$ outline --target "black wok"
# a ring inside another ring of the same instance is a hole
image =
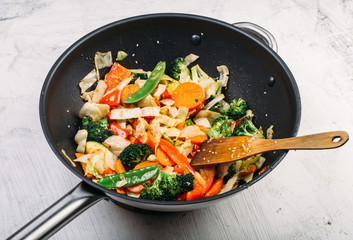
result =
[[[122,64],[128,68],[139,68],[151,70],[158,61],[170,62],[177,57],[193,53],[200,56],[198,64],[212,76],[218,76],[216,65],[227,65],[230,71],[230,79],[225,94],[228,100],[241,97],[247,100],[255,115],[255,123],[265,129],[274,124],[275,138],[282,138],[295,136],[298,130],[301,112],[300,96],[294,79],[285,63],[268,45],[275,47],[270,34],[259,34],[257,30],[243,24],[238,27],[216,20],[199,16],[180,14],[155,14],[130,18],[109,24],[88,34],[69,47],[54,64],[43,85],[40,101],[40,116],[43,129],[48,142],[60,161],[72,172],[83,181],[44,212],[9,238],[48,238],[76,216],[101,199],[108,199],[129,207],[146,210],[168,212],[189,210],[206,207],[215,202],[235,194],[260,180],[276,167],[286,154],[286,150],[265,154],[267,170],[263,174],[255,176],[253,181],[224,194],[189,202],[159,202],[132,198],[101,187],[83,176],[83,172],[80,166],[74,167],[65,157],[62,150],[69,156],[73,158],[76,147],[74,139],[79,123],[78,113],[83,103],[80,97],[78,83],[93,67],[93,57],[96,51],[117,53],[120,49],[130,54]]]

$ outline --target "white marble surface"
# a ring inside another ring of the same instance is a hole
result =
[[[270,30],[278,41],[280,56],[285,60],[297,81],[302,99],[302,119],[299,135],[332,130],[347,130],[353,137],[353,0],[310,1],[298,0],[287,1],[273,0],[235,1],[231,0],[215,1],[165,1],[149,0],[129,1],[51,0],[45,1],[23,0],[0,0],[0,74],[1,78],[0,103],[0,239],[4,239],[54,202],[80,182],[53,154],[44,137],[39,120],[38,105],[41,87],[48,71],[54,62],[65,49],[83,35],[101,26],[116,20],[145,13],[175,12],[199,14],[231,22],[247,21],[256,23]],[[290,152],[281,164],[267,177],[248,189],[209,208],[190,212],[167,215],[150,215],[131,212],[103,200],[82,214],[57,233],[52,239],[256,239],[353,239],[353,158],[352,140],[342,148],[334,150]]]

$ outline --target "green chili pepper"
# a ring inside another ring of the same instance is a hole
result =
[[[137,102],[143,99],[154,90],[159,83],[161,79],[164,74],[166,66],[166,63],[161,61],[156,66],[147,80],[143,87],[135,93],[129,97],[123,100],[123,103],[129,104]]]
[[[132,186],[137,184],[142,183],[154,177],[159,171],[160,165],[152,165],[143,168],[126,172],[107,176],[97,181],[98,184],[104,187],[108,188],[125,187]]]

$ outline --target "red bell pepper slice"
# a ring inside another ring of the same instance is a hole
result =
[[[115,89],[108,92],[107,92],[99,102],[101,104],[107,104],[111,107],[118,107],[121,103],[121,91],[119,89]]]
[[[109,72],[105,77],[105,81],[108,87],[106,91],[109,91],[119,85],[120,82],[131,75],[131,72],[127,69],[119,64],[120,63],[115,62]]]
[[[127,139],[130,133],[128,130],[121,127],[117,124],[117,123],[114,122],[110,123],[109,128],[109,129],[113,131],[115,135],[120,136],[126,139]]]

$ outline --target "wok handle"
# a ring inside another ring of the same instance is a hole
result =
[[[233,26],[237,27],[245,31],[253,36],[263,42],[271,48],[276,52],[278,52],[278,47],[277,42],[272,34],[267,30],[253,23],[247,22],[240,22],[236,23],[233,23]]]
[[[97,202],[107,197],[102,193],[98,191],[84,182],[82,182],[73,189],[66,194],[43,212],[20,229],[7,239],[47,239],[50,237],[81,213]]]

